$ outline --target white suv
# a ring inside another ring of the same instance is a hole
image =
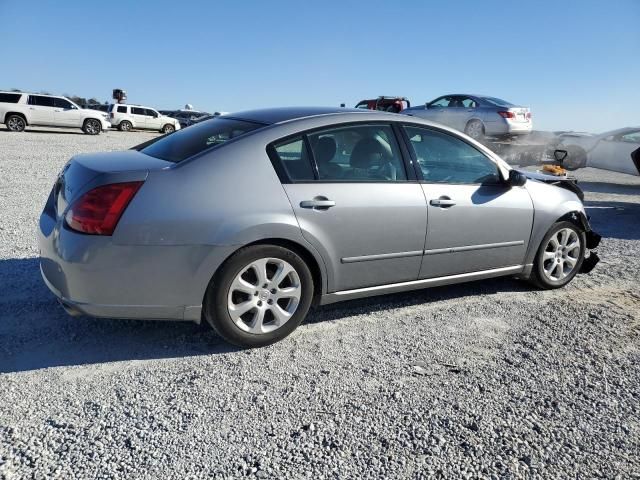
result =
[[[21,132],[29,125],[38,126],[71,127],[81,128],[86,134],[97,135],[102,131],[111,127],[106,114],[99,111],[82,109],[65,97],[17,92],[0,92],[0,123],[4,123],[10,131]]]
[[[178,120],[161,114],[154,109],[147,107],[137,105],[117,104],[113,104],[109,106],[109,118],[112,125],[122,131],[129,131],[133,129],[143,129],[154,130],[166,133],[171,133],[181,128]]]

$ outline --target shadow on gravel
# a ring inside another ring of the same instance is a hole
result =
[[[225,343],[210,330],[189,322],[135,321],[131,320],[95,319],[88,317],[73,318],[67,315],[43,283],[39,271],[38,258],[0,260],[0,284],[2,291],[0,298],[0,373],[17,372],[59,366],[81,365],[128,360],[142,360],[207,355],[230,352],[238,349]]]
[[[590,218],[590,222],[594,231],[605,237],[622,239],[627,240],[636,240],[640,239],[640,204],[636,203],[626,202],[596,201],[585,201],[585,209]]]
[[[35,133],[52,134],[75,135],[86,135],[78,127],[78,131],[60,130],[52,129],[54,130],[32,130],[28,128],[24,131],[18,133],[22,134]],[[16,132],[11,132],[7,129],[4,129],[0,132],[12,134]]]

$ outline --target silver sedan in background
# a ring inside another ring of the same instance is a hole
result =
[[[477,140],[482,140],[485,136],[494,137],[504,137],[529,134],[532,130],[532,120],[530,108],[515,105],[499,98],[480,95],[453,94],[439,97],[434,100],[423,105],[416,106],[405,109],[400,113],[419,117],[437,122],[463,132]]]
[[[78,155],[69,161],[56,181],[42,213],[39,226],[40,265],[44,281],[69,313],[104,317],[206,321],[228,342],[251,347],[269,344],[287,336],[303,321],[311,305],[501,276],[518,276],[542,288],[562,288],[579,272],[593,267],[597,256],[584,253],[598,244],[579,198],[569,190],[526,178],[485,147],[459,132],[414,117],[380,112],[327,108],[290,108],[251,111],[216,117],[126,151]]]

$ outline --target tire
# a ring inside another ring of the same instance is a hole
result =
[[[580,147],[576,146],[569,146],[566,148],[567,154],[566,158],[562,162],[562,166],[568,170],[573,171],[586,166],[587,154],[585,150]]]
[[[127,132],[131,131],[133,127],[131,123],[131,122],[125,120],[121,121],[117,128],[121,131]]]
[[[96,135],[100,134],[102,130],[102,126],[100,121],[95,119],[87,119],[84,123],[82,129],[85,134],[92,135]]]
[[[165,124],[167,125],[164,125],[161,131],[162,133],[166,134],[173,133],[175,130],[175,126],[170,124]]]
[[[585,257],[586,239],[584,231],[574,223],[567,221],[562,221],[554,224],[543,239],[536,255],[530,280],[533,284],[542,289],[553,289],[562,287],[569,283],[580,270]],[[565,247],[570,246],[576,242],[578,246],[569,250]],[[562,232],[570,232],[564,241]],[[573,263],[571,270],[566,269]],[[566,260],[571,258],[572,262]]]
[[[475,140],[480,141],[484,139],[485,135],[485,131],[483,123],[479,120],[470,120],[465,127],[464,133]]]
[[[256,245],[243,248],[231,256],[223,265],[209,284],[203,304],[204,317],[217,333],[229,343],[242,347],[253,348],[272,344],[288,336],[304,319],[310,307],[313,296],[313,280],[309,268],[301,257],[292,251],[282,247],[273,245]],[[278,284],[272,283],[282,268],[285,274],[278,280]],[[265,272],[259,275],[258,270]],[[233,312],[239,305],[243,305]]]
[[[5,124],[8,130],[14,132],[21,132],[25,130],[27,123],[25,119],[21,115],[13,114],[9,114],[5,120]]]

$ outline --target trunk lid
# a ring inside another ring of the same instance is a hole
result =
[[[62,216],[70,203],[91,188],[101,185],[129,181],[144,180],[149,171],[162,169],[172,166],[171,162],[166,161],[146,155],[134,150],[86,154],[74,156],[65,166],[55,182],[52,193],[52,202],[56,217]]]

